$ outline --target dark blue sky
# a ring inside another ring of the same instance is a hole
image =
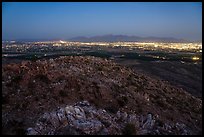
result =
[[[3,39],[54,39],[66,39],[78,36],[90,36],[110,34],[120,34],[124,35],[147,36],[170,37],[181,38],[189,40],[202,40],[202,3],[194,2],[196,3],[177,3],[179,2],[170,3],[144,2],[146,3],[138,2],[126,2],[128,3],[121,2],[115,3],[117,2],[108,3],[110,2],[90,2],[78,2],[74,3],[69,2],[61,3],[63,2],[44,3],[20,2],[16,3],[10,2],[11,3],[5,2],[2,5],[2,31]]]

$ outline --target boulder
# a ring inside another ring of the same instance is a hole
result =
[[[29,135],[38,135],[38,133],[35,129],[31,128],[28,128],[26,134]]]
[[[143,125],[142,128],[147,128],[151,129],[153,126],[155,122],[155,120],[153,120],[152,114],[149,113],[147,116],[146,120]]]
[[[65,113],[65,109],[63,108],[59,108],[61,109],[57,110],[57,115],[59,120],[62,125],[67,125],[68,123]]]
[[[97,120],[76,120],[74,123],[74,127],[78,129],[82,132],[86,134],[93,134],[99,132],[102,128],[103,126],[101,122]]]

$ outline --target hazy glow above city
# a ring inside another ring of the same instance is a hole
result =
[[[67,3],[59,2],[40,3],[36,2],[21,2],[17,3],[13,2],[2,2],[2,40],[9,40],[32,39],[58,39],[66,40],[78,36],[93,36],[110,34],[119,35],[123,35],[147,37],[151,36],[158,37],[171,37],[190,40],[202,40],[202,2],[171,2],[173,3],[165,2],[153,2],[155,3],[147,2],[144,3],[140,2],[122,2],[124,3],[117,2],[111,3],[105,2],[101,3],[87,2],[86,3],[80,2],[65,2]]]

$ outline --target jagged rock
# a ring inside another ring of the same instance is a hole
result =
[[[47,130],[45,130],[45,125],[43,123],[39,122],[37,122],[34,128],[34,130],[35,130],[40,134],[45,133],[43,132]]]
[[[139,135],[146,135],[150,132],[146,129],[144,129],[139,131],[136,133]]]
[[[125,121],[127,118],[128,114],[126,112],[122,112],[118,111],[116,114],[116,115],[118,119],[118,120]]]
[[[107,113],[106,110],[102,109],[100,109],[96,112],[98,113],[94,113],[98,115],[94,115],[97,116],[98,119],[106,126],[110,126],[111,124],[111,119],[112,119],[110,114]]]
[[[86,134],[91,134],[96,133],[100,131],[102,127],[102,123],[100,121],[94,120],[90,120],[86,121],[76,120],[74,123],[75,128],[79,129],[80,131]]]
[[[77,119],[86,119],[86,116],[83,109],[81,107],[77,106],[73,109],[75,110],[75,115]]]
[[[63,125],[67,125],[68,123],[67,124],[67,119],[65,113],[65,109],[64,108],[60,108],[57,112],[57,117],[58,115],[59,120]]]
[[[86,119],[86,117],[84,111],[81,107],[77,106],[72,107],[74,106],[67,106],[66,108],[65,106],[65,111],[67,115],[72,115],[74,118],[79,119]]]
[[[104,128],[97,134],[100,135],[109,135],[109,133],[107,129],[108,128]]]
[[[27,130],[29,135],[32,134],[50,135],[59,134],[97,134],[101,135],[114,134],[122,134],[124,128],[126,124],[133,124],[137,130],[137,134],[143,135],[152,134],[170,134],[173,132],[171,126],[165,123],[163,127],[153,129],[155,121],[152,114],[147,114],[147,116],[138,116],[134,114],[129,114],[125,112],[118,111],[116,114],[112,114],[103,109],[97,109],[93,106],[88,103],[90,102],[79,102],[74,105],[69,105],[64,108],[63,107],[49,113],[44,113],[39,119],[36,124],[35,128],[28,128]],[[176,123],[175,127],[178,131],[183,132],[180,134],[188,134],[188,133],[184,124]],[[70,128],[72,128],[73,132],[70,131]],[[66,128],[69,131],[65,131]],[[140,129],[140,125],[142,125],[141,127]]]
[[[67,115],[75,113],[74,111],[74,107],[72,106],[66,106],[65,109],[65,111]]]
[[[27,133],[25,134],[30,135],[37,135],[39,133],[37,131],[32,128],[28,128],[27,131]]]
[[[148,113],[147,118],[144,124],[143,123],[143,128],[152,128],[155,122],[155,120],[153,120],[152,115],[153,114],[149,114]]]
[[[51,120],[50,121],[51,123],[54,127],[55,128],[59,127],[61,124],[57,115],[56,112],[51,112],[50,114],[50,118]]]
[[[139,127],[140,125],[139,126],[140,122],[139,124],[139,118],[136,118],[138,117],[132,114],[131,113],[128,117],[127,122],[128,123],[134,124],[136,126],[134,127]]]
[[[82,101],[78,103],[75,105],[83,106],[81,107],[86,106],[90,106],[89,102],[87,101]]]

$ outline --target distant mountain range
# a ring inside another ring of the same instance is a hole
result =
[[[202,42],[202,40],[192,41],[183,39],[179,39],[171,37],[141,37],[137,36],[119,35],[113,35],[112,34],[108,35],[97,36],[89,37],[83,37],[85,36],[76,37],[68,39],[60,39],[63,40],[75,42],[176,42],[174,43],[179,42],[183,43],[188,42]],[[20,42],[28,42],[45,41],[56,41],[61,40],[56,38],[57,39],[17,39],[13,41]],[[8,40],[4,40],[2,41],[6,41]],[[12,41],[10,40],[9,40],[7,41]]]
[[[170,37],[143,37],[135,36],[119,35],[104,35],[102,36],[85,37],[75,37],[67,40],[70,40],[68,41],[83,42],[121,42],[119,41],[124,42],[192,42],[187,40],[182,39],[178,39]]]

